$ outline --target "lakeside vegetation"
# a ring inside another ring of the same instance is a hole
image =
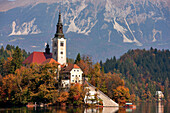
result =
[[[168,92],[170,91],[169,85],[170,75],[170,51],[168,50],[161,50],[153,49],[151,46],[150,50],[146,50],[144,49],[142,50],[138,49],[134,50],[130,50],[118,59],[114,57],[110,59],[107,59],[105,63],[102,63],[102,61],[100,61],[100,65],[103,67],[105,72],[109,72],[113,73],[116,71],[120,72],[122,74],[121,78],[123,78],[125,82],[125,86],[129,87],[130,94],[134,96],[136,101],[154,101],[156,100],[155,96],[155,92],[158,91],[162,91],[165,97],[165,100],[170,101],[169,99],[170,95]]]
[[[118,59],[114,57],[110,59],[107,59],[105,63],[100,62],[100,63],[93,64],[92,59],[88,56],[82,55],[78,54],[76,59],[74,63],[80,66],[83,71],[84,77],[87,77],[89,82],[100,90],[107,95],[112,99],[120,104],[124,104],[125,102],[142,101],[156,101],[156,97],[155,94],[157,90],[161,90],[165,96],[165,100],[169,101],[169,76],[170,54],[169,50],[162,50],[162,51],[150,48],[150,50],[130,50]],[[0,56],[0,104],[3,105],[11,104],[16,105],[24,105],[30,102],[46,103],[59,104],[79,105],[84,104],[84,97],[87,92],[82,85],[78,84],[72,84],[68,92],[59,87],[60,82],[53,78],[57,77],[56,73],[57,65],[53,63],[54,64],[46,64],[40,65],[36,64],[32,64],[29,66],[22,66],[22,61],[30,54],[22,50],[18,47],[7,45],[5,51],[2,46],[0,50],[4,52]],[[74,60],[69,59],[70,63]],[[10,47],[12,49],[6,49]]]

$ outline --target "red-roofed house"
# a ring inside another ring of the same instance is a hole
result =
[[[70,87],[68,86],[72,83],[78,83],[82,84],[83,82],[83,78],[82,80],[83,77],[82,76],[83,72],[79,66],[75,64],[67,64],[69,65],[63,68],[62,69],[60,73],[61,76],[63,77],[62,84],[63,87]]]

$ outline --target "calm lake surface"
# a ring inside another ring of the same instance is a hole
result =
[[[42,108],[29,108],[25,107],[15,108],[0,108],[0,113],[170,113],[170,103],[162,104],[164,103],[136,103],[136,109],[127,109],[119,107],[111,107],[95,108],[90,108],[76,107],[78,108],[70,107],[58,107],[54,106]]]

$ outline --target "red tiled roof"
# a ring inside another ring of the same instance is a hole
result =
[[[77,65],[75,63],[73,67],[76,68],[81,68]]]
[[[51,63],[55,63],[60,65],[61,64],[52,58],[49,58],[46,60],[41,64]]]
[[[69,72],[74,68],[75,68],[79,69],[80,67],[78,65],[74,64],[67,64],[69,65],[65,67],[61,70],[64,72]]]
[[[47,60],[48,58],[52,58],[52,53],[48,54],[44,52],[34,52],[29,56],[26,58],[28,59],[24,59],[26,60],[21,63],[26,64],[36,63],[40,64]]]

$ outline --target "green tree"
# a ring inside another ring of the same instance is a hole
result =
[[[12,56],[12,60],[11,64],[12,68],[11,73],[14,73],[16,69],[20,68],[21,67],[23,58],[22,57],[21,49],[17,46],[15,50],[13,55]]]
[[[81,57],[79,52],[74,63],[75,64],[77,64],[79,61],[80,63]]]
[[[103,93],[107,94],[107,90],[105,81],[104,81],[100,89]]]
[[[0,73],[3,77],[4,75],[4,66],[3,66],[5,62],[5,59],[3,57],[0,61]]]

